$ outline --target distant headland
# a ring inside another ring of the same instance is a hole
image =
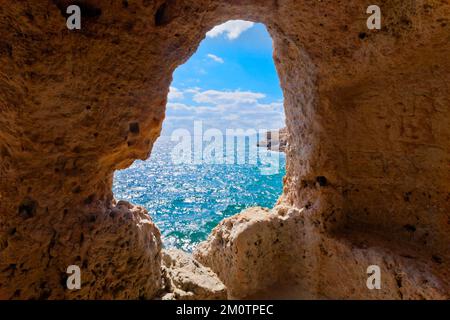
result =
[[[283,152],[285,152],[287,145],[287,130],[286,128],[282,128],[277,131],[267,131],[266,133],[266,137],[265,139],[258,142],[257,146],[260,147],[265,147],[269,150]]]

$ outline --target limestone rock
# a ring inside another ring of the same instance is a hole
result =
[[[160,254],[161,246],[160,233],[144,208],[133,205],[125,201],[112,202],[111,207],[102,210],[102,203],[91,203],[91,210],[98,213],[87,216],[70,217],[70,213],[63,212],[52,221],[53,229],[49,234],[46,229],[32,224],[38,219],[46,220],[46,217],[31,217],[26,224],[18,225],[1,251],[0,267],[4,277],[22,277],[29,280],[28,285],[4,281],[0,282],[0,298],[55,299],[78,299],[82,298],[97,299],[125,299],[140,298],[151,299],[161,288]],[[81,289],[77,290],[66,289],[67,269],[69,265],[79,266],[81,273]],[[57,274],[50,272],[56,264],[62,267]],[[39,274],[42,265],[48,267],[49,273]],[[41,246],[48,246],[48,251],[41,252]],[[29,238],[34,239],[28,246],[24,244]],[[32,256],[26,253],[30,251],[36,253]],[[63,227],[67,222],[70,228]],[[48,236],[50,243],[45,242]],[[6,264],[14,261],[14,265]],[[20,285],[21,289],[16,288]]]
[[[406,244],[392,243],[380,236],[372,233],[358,234],[354,231],[348,230],[346,235],[335,237],[319,233],[314,225],[318,223],[304,210],[300,210],[283,205],[279,205],[271,210],[257,207],[248,209],[221,222],[213,231],[206,241],[199,244],[194,255],[201,262],[212,269],[227,286],[229,297],[241,299],[326,299],[338,296],[348,299],[364,298],[368,299],[450,299],[449,281],[440,276],[449,272],[443,264],[435,264],[417,248]],[[382,269],[382,290],[369,290],[366,286],[367,275],[366,268],[374,263]],[[327,287],[326,291],[314,284],[318,283]]]
[[[227,290],[220,280],[209,268],[204,266],[197,261],[189,254],[177,249],[168,249],[162,251],[162,265],[164,280],[164,292],[161,299],[168,300],[214,300],[227,298]]]
[[[126,168],[137,159],[147,159],[164,120],[168,92],[174,70],[193,54],[208,30],[230,19],[241,19],[264,23],[273,39],[274,58],[284,96],[284,105],[289,143],[286,153],[286,172],[280,204],[290,208],[288,222],[275,211],[256,210],[223,221],[199,251],[198,258],[218,274],[233,295],[275,294],[266,286],[282,284],[288,293],[298,288],[316,298],[442,298],[450,295],[450,90],[450,4],[446,1],[383,1],[381,30],[367,30],[367,3],[360,0],[337,1],[209,0],[82,1],[82,30],[68,30],[66,24],[68,0],[36,1],[3,1],[0,11],[0,299],[126,298],[154,298],[161,283],[161,258],[159,232],[143,208],[115,203],[111,187],[115,170]],[[365,286],[366,264],[378,264],[386,274],[385,291],[369,291]],[[83,277],[81,291],[68,291],[65,284],[67,266],[80,263]]]
[[[231,298],[244,298],[272,285],[279,282],[286,259],[286,250],[288,245],[292,243],[298,243],[299,239],[296,227],[302,220],[301,211],[293,209],[289,210],[281,207],[271,210],[259,207],[254,207],[246,210],[239,214],[224,220],[214,229],[206,241],[199,244],[194,254],[196,258],[217,273],[227,287]]]

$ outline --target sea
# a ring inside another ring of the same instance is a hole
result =
[[[150,157],[145,161],[137,160],[128,169],[115,171],[113,190],[116,200],[124,200],[145,207],[152,219],[161,231],[164,248],[178,248],[188,252],[192,251],[198,243],[205,240],[212,230],[222,220],[252,206],[273,207],[282,192],[282,180],[285,174],[285,156],[282,152],[268,151],[264,148],[257,148],[256,155],[248,139],[245,144],[236,143],[233,149],[235,161],[179,161],[180,158],[174,151],[179,143],[169,136],[161,136],[155,143]],[[239,161],[237,157],[245,153],[245,161]],[[276,164],[276,170],[266,170],[269,166],[273,169]],[[270,164],[264,159],[271,157]]]

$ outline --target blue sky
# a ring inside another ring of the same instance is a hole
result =
[[[217,26],[207,33],[195,54],[183,65],[177,68],[174,74],[169,96],[162,135],[170,135],[173,130],[180,128],[192,129],[194,120],[203,120],[204,127],[217,128],[223,130],[227,128],[236,129],[272,129],[284,127],[283,97],[272,57],[272,41],[264,25],[240,20],[233,20]]]

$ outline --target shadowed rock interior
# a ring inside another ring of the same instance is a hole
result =
[[[147,159],[160,132],[173,71],[193,54],[209,29],[232,18],[264,23],[274,41],[274,58],[283,91],[288,138],[286,175],[283,194],[277,206],[270,210],[254,208],[223,221],[194,253],[197,260],[220,278],[230,297],[411,299],[450,298],[450,89],[450,5],[443,1],[428,0],[419,2],[398,0],[382,1],[382,30],[368,31],[365,23],[367,2],[355,0],[342,2],[278,0],[199,0],[83,1],[82,30],[66,29],[65,0],[7,2],[0,10],[0,299],[119,298],[123,299],[156,298],[162,287],[160,233],[144,209],[112,198],[113,171],[125,168],[137,159]],[[373,264],[381,266],[383,283],[381,290],[366,289],[366,267]],[[75,264],[82,269],[82,289],[69,291],[65,286],[67,266]]]

